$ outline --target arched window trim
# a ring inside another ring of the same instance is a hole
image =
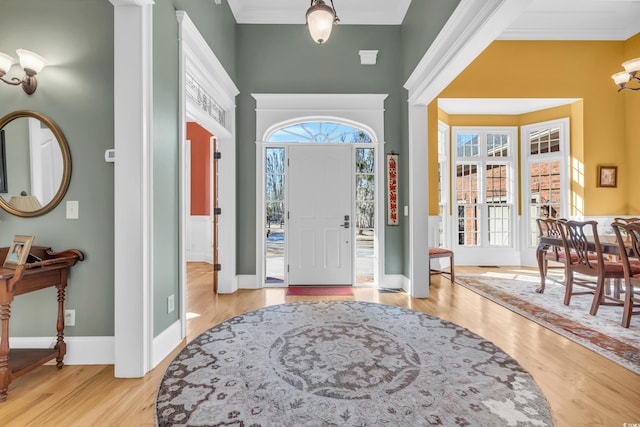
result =
[[[342,125],[349,126],[364,132],[370,137],[371,141],[366,143],[375,143],[379,142],[378,136],[371,127],[359,122],[339,117],[331,116],[305,116],[283,121],[275,124],[269,127],[264,134],[263,141],[270,142],[271,137],[277,132],[294,125],[309,123],[314,123],[323,122],[334,123]],[[298,141],[301,142],[310,142],[308,141]],[[359,144],[363,142],[355,142]],[[289,143],[296,143],[294,142],[286,142]]]

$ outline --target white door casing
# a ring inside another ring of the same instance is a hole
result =
[[[353,187],[352,147],[347,145],[331,145],[323,144],[318,146],[300,145],[289,146],[288,189],[289,218],[288,223],[289,237],[289,264],[288,283],[294,285],[323,285],[352,284],[352,266],[353,244],[351,221],[353,217],[352,209]]]

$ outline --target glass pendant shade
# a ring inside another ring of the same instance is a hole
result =
[[[316,43],[321,44],[327,41],[330,36],[333,26],[336,20],[336,16],[334,10],[325,4],[322,0],[318,0],[314,5],[309,8],[306,15],[307,25],[311,36]]]

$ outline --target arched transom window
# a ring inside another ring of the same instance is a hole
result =
[[[350,125],[327,121],[314,121],[298,123],[281,128],[272,133],[268,138],[268,142],[279,143],[305,142],[310,143],[368,143],[372,142],[372,138],[368,132],[364,130]]]

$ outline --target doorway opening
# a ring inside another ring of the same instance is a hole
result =
[[[376,150],[367,131],[347,124],[321,121],[292,124],[277,130],[270,135],[264,153],[264,209],[265,285],[299,284],[348,284],[371,285],[375,282],[374,249],[376,238]]]

